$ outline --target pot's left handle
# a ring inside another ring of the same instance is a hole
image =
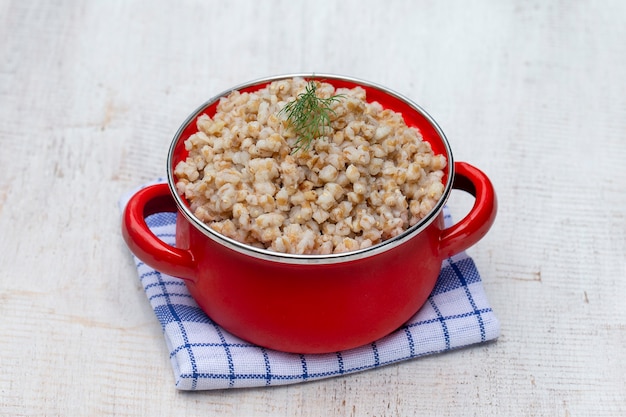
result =
[[[162,183],[149,186],[140,190],[131,197],[123,212],[122,225],[122,234],[130,250],[143,262],[156,270],[175,277],[192,280],[195,274],[196,264],[193,256],[190,251],[174,247],[164,242],[155,235],[148,227],[145,220],[149,215],[164,212],[178,212],[177,208],[167,184]]]

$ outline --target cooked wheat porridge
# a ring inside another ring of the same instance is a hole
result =
[[[442,179],[447,161],[443,155],[435,155],[418,130],[405,124],[401,114],[385,109],[379,103],[367,103],[365,90],[359,87],[351,89],[336,89],[328,83],[317,82],[317,93],[321,98],[339,94],[343,97],[333,102],[330,123],[323,136],[314,140],[308,150],[293,151],[297,135],[281,112],[282,108],[305,90],[307,80],[297,78],[277,81],[253,93],[234,92],[221,100],[213,117],[202,115],[197,120],[198,132],[189,137],[184,144],[190,155],[175,167],[177,191],[187,199],[194,214],[216,231],[243,243],[279,252],[302,254],[327,254],[351,251],[371,246],[398,235],[424,217],[440,199],[444,190]]]

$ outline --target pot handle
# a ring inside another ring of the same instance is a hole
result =
[[[130,250],[142,261],[154,269],[169,275],[185,279],[192,280],[195,273],[196,263],[190,251],[177,248],[167,244],[157,237],[147,226],[145,218],[153,214],[165,212],[177,212],[178,210],[169,189],[168,184],[163,183],[148,186],[138,191],[131,197],[124,210],[122,220],[122,235]]]
[[[455,175],[452,188],[465,191],[476,197],[473,206],[467,215],[457,223],[450,227],[443,230],[440,236],[439,253],[445,258],[461,252],[478,242],[487,232],[494,222],[497,210],[497,200],[493,186],[488,177],[476,167],[464,162],[455,162]]]

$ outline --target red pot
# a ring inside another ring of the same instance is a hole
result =
[[[188,208],[188,203],[176,193],[173,171],[178,162],[186,157],[184,141],[196,131],[196,118],[202,114],[214,115],[219,98],[229,94],[230,90],[205,103],[185,121],[174,137],[168,156],[168,183],[150,186],[139,191],[131,198],[124,211],[122,227],[123,235],[131,251],[146,264],[164,273],[184,279],[192,296],[209,317],[232,334],[261,346],[283,351],[301,353],[324,353],[348,349],[372,342],[396,330],[419,310],[434,287],[443,260],[470,247],[484,236],[494,221],[497,207],[493,186],[484,173],[467,163],[455,162],[443,132],[427,113],[408,99],[383,87],[346,77],[297,74],[308,79],[317,77],[338,87],[364,87],[369,101],[377,101],[385,107],[402,113],[407,124],[418,127],[437,155],[443,153],[448,161],[444,178],[445,190],[441,199],[428,216],[399,236],[366,249],[342,254],[322,255],[299,255],[278,253],[245,245],[217,233],[196,218]],[[465,190],[475,197],[474,205],[465,217],[449,228],[444,227],[442,209],[452,189]],[[164,243],[148,229],[144,218],[158,212],[177,212],[176,248]],[[233,89],[242,91],[257,90],[278,79],[297,76],[290,75],[259,80]]]

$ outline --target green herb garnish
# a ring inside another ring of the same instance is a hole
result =
[[[330,115],[335,113],[331,106],[332,103],[338,101],[344,95],[335,95],[328,98],[321,98],[316,95],[317,83],[311,80],[305,88],[305,92],[298,95],[295,100],[288,103],[279,113],[286,113],[288,121],[298,136],[295,145],[294,153],[300,150],[309,150],[313,140],[324,135],[326,128],[330,126]]]

